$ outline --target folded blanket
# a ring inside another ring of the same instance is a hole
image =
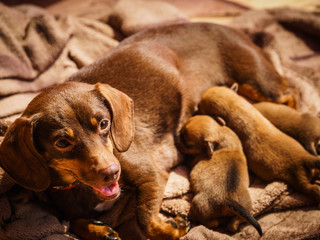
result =
[[[172,6],[154,1],[132,3],[127,0],[113,1],[106,8],[84,14],[80,17],[57,15],[51,15],[43,9],[32,6],[22,6],[10,8],[0,3],[0,31],[1,35],[0,50],[0,137],[4,134],[8,126],[23,110],[29,102],[38,92],[47,87],[62,82],[73,73],[82,67],[91,63],[117,45],[119,40],[142,29],[172,22],[188,21],[187,17]],[[319,15],[290,9],[278,9],[262,11],[245,11],[230,25],[245,32],[267,55],[280,73],[288,79],[290,85],[300,94],[301,100],[300,110],[309,112],[315,115],[320,112],[320,106],[316,103],[320,101],[319,84],[320,65],[319,56]],[[314,200],[295,192],[285,184],[280,182],[265,183],[251,175],[250,195],[253,203],[252,214],[258,219],[264,232],[262,239],[307,239],[312,236],[316,240],[320,235],[320,215]],[[52,209],[45,205],[31,192],[14,185],[9,176],[0,168],[0,239],[75,239],[68,231],[68,222],[58,220]],[[188,176],[188,168],[181,164],[172,170],[165,192],[161,212],[163,217],[175,215],[188,216],[192,197]],[[193,228],[183,239],[257,239],[258,235],[251,226],[244,224],[236,235],[224,231],[224,226],[211,230],[201,225],[197,226],[193,223]],[[133,219],[119,226],[119,231],[123,231],[130,240],[137,234],[135,239],[143,239],[137,232]]]
[[[49,86],[60,83],[80,68],[91,63],[98,58],[102,56],[119,43],[114,38],[113,29],[109,26],[93,20],[68,16],[54,16],[34,6],[22,6],[15,8],[10,8],[0,3],[0,32],[2,37],[0,43],[1,54],[0,55],[1,62],[0,67],[0,96],[5,97],[0,100],[0,118],[10,120],[11,116],[21,113],[34,96],[38,92]]]
[[[284,182],[276,182],[268,183],[262,182],[258,177],[250,176],[251,181],[249,192],[252,200],[253,208],[251,213],[258,219],[264,232],[263,239],[296,239],[303,236],[318,233],[319,227],[318,223],[320,219],[319,212],[316,207],[317,204],[315,200],[302,194],[292,191]],[[166,188],[165,195],[161,208],[162,212],[168,215],[178,215],[187,217],[189,213],[192,196],[188,179],[189,170],[182,165],[173,169],[170,174]],[[182,240],[219,239],[258,239],[259,236],[253,227],[246,225],[239,233],[233,234],[227,233],[222,226],[214,231],[208,229],[203,226],[192,229]],[[309,213],[314,218],[309,218]],[[279,227],[284,228],[279,230]]]
[[[193,18],[204,17],[209,18],[207,17],[228,16],[234,16],[247,10],[249,8],[240,4],[239,4],[234,1],[216,0],[197,0],[196,5],[194,0],[164,0],[164,1],[172,4],[188,16]]]

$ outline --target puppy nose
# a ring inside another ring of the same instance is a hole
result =
[[[98,173],[102,179],[106,182],[113,181],[118,178],[119,172],[119,168],[117,164],[113,163],[108,168],[100,169],[98,172]]]

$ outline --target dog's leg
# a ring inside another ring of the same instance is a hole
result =
[[[137,191],[136,200],[137,204],[135,213],[138,225],[143,234],[148,238],[154,240],[162,240],[164,239],[169,240],[178,239],[185,234],[186,234],[189,228],[189,224],[184,219],[177,217],[166,222],[162,221],[159,216],[160,208],[167,179],[168,174],[162,171],[153,163],[152,158],[148,153],[140,154],[130,148],[127,156],[129,156],[131,160],[120,160],[123,172],[123,174],[128,182],[136,186]],[[137,158],[137,162],[133,161]]]
[[[187,233],[188,229],[188,223],[180,217],[176,217],[175,219],[171,219],[165,222],[162,221],[159,216],[160,207],[162,200],[164,185],[158,182],[146,182],[139,187],[140,190],[138,194],[136,213],[137,223],[138,221],[139,226],[146,236],[148,238],[153,240],[160,239],[178,239],[182,236]]]
[[[79,219],[72,220],[70,223],[70,231],[72,232],[83,239],[88,240],[120,240],[118,233],[117,233],[109,227],[103,223],[99,221],[90,220],[86,219],[79,218]]]

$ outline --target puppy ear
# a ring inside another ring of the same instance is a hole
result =
[[[43,157],[39,154],[34,145],[33,138],[33,121],[24,117],[20,117],[9,127],[0,146],[0,165],[8,174],[12,179],[20,185],[28,189],[35,191],[43,191],[50,185],[50,179],[49,170]]]
[[[215,147],[215,143],[211,141],[206,141],[205,139],[204,143],[204,147],[207,154],[207,156],[211,158],[214,152]]]
[[[217,116],[213,118],[222,126],[226,126],[226,122],[225,121],[222,117]]]
[[[229,88],[232,90],[236,92],[238,92],[239,84],[237,83],[233,83],[231,87]]]
[[[133,140],[134,136],[134,110],[133,103],[132,99],[122,92],[106,84],[97,83],[96,88],[100,94],[104,97],[109,108],[112,113],[111,134],[113,142],[116,148],[119,152],[123,152],[127,151],[131,144]]]

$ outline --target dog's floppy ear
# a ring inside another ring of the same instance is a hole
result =
[[[34,145],[33,138],[33,122],[30,118],[20,117],[9,127],[0,146],[0,165],[8,174],[12,179],[20,185],[28,189],[35,191],[43,191],[50,185],[50,179],[49,170],[43,157],[39,154]]]
[[[123,152],[127,151],[131,144],[133,140],[134,136],[134,110],[133,103],[132,99],[122,92],[106,84],[97,83],[96,87],[98,91],[104,98],[109,108],[112,113],[111,134],[113,142],[116,148],[119,152]]]

